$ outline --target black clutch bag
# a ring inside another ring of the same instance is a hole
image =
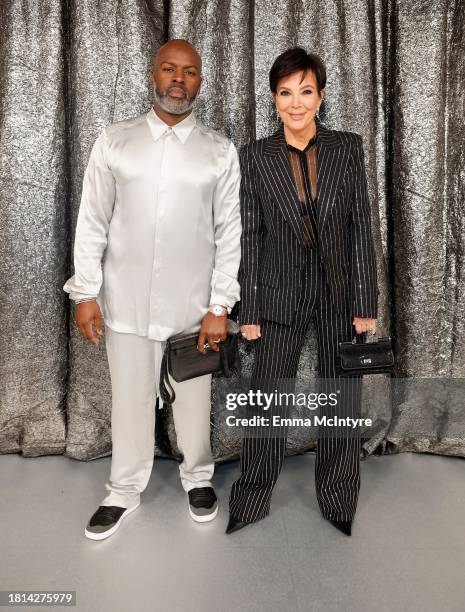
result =
[[[357,334],[351,342],[339,342],[339,361],[337,374],[340,376],[354,376],[384,373],[388,373],[392,374],[394,366],[394,355],[390,337],[379,338],[376,342],[364,342],[364,334]]]
[[[222,372],[224,376],[229,377],[240,372],[240,364],[238,348],[238,326],[234,321],[228,320],[228,333],[226,339],[219,343],[219,352],[212,350],[208,343],[205,346],[208,351],[204,354],[200,353],[197,347],[199,332],[187,334],[177,334],[167,340],[162,360],[160,376],[160,396],[165,406],[171,405],[175,400],[176,396],[169,379],[168,373],[177,383],[215,372]]]

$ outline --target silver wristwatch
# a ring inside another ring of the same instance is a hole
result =
[[[227,315],[227,308],[223,306],[214,304],[216,305],[210,305],[208,311],[218,317]]]

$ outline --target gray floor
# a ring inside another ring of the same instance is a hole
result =
[[[82,533],[85,523],[101,499],[110,464],[110,458],[84,463],[57,456],[24,459],[18,455],[0,456],[1,527],[0,590],[76,590],[77,610],[85,612],[135,612],[153,610],[199,612],[263,611],[370,612],[465,612],[465,459],[413,454],[367,458],[362,464],[362,487],[352,538],[344,537],[320,516],[314,493],[313,454],[288,458],[274,495],[272,513],[268,518],[229,537],[224,534],[227,517],[227,497],[239,464],[235,462],[217,467],[215,482],[221,505],[217,520],[205,525],[194,524],[187,513],[186,499],[180,487],[176,462],[158,459],[140,508],[126,519],[117,534],[102,542],[88,541]]]

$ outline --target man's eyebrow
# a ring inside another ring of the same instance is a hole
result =
[[[176,63],[165,60],[164,60],[160,63],[164,64],[168,64],[174,66],[179,66]],[[193,68],[198,69],[197,66],[193,65],[184,65],[183,68]]]

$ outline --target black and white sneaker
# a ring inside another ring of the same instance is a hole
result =
[[[85,536],[90,539],[95,540],[102,540],[112,535],[119,527],[123,518],[136,509],[140,504],[139,502],[138,504],[129,508],[114,506],[100,506],[89,521],[85,529]]]
[[[194,488],[188,492],[189,502],[189,512],[192,519],[198,522],[207,522],[213,520],[216,516],[218,512],[218,504],[216,495],[212,487]]]

